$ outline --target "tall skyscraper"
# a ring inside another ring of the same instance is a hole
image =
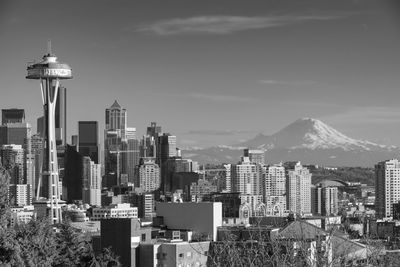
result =
[[[67,92],[66,88],[60,85],[59,90],[57,97],[55,112],[55,130],[56,146],[66,146],[67,120],[67,114],[66,110],[67,104]],[[37,119],[37,133],[43,137],[45,132],[45,116],[42,116]]]
[[[64,178],[62,181],[62,192],[63,190],[62,196],[64,200],[70,203],[76,200],[82,200],[82,192],[84,175],[83,174],[83,157],[80,153],[76,151],[75,147],[68,145],[67,144],[65,154],[65,167]]]
[[[159,138],[157,138],[161,135],[162,129],[161,131],[161,126],[157,126],[156,122],[151,122],[151,126],[147,127],[147,131],[145,137],[144,135],[140,143],[140,157],[152,157],[156,158],[157,156]]]
[[[157,126],[156,122],[151,122],[151,124],[148,128],[147,126],[147,135],[154,137],[158,137],[161,133],[162,132],[161,127],[162,126]]]
[[[139,163],[140,153],[139,145],[139,141],[136,138],[136,128],[131,127],[127,127],[126,132],[126,139],[122,141],[122,145],[123,149],[125,152],[121,155],[122,159],[122,173],[126,174],[128,179],[129,184],[130,183],[134,183],[136,172],[137,168],[136,168]]]
[[[67,111],[66,113],[67,105],[67,91],[65,87],[61,85],[60,84],[59,90],[59,94],[58,92],[57,99],[55,113],[55,125],[56,143],[57,145],[64,146],[66,145],[67,121]]]
[[[105,178],[103,182],[103,186],[110,187],[118,184],[121,182],[119,180],[122,173],[123,160],[119,152],[123,150],[122,141],[126,139],[127,117],[127,113],[125,108],[124,110],[116,100],[115,101],[110,108],[106,109],[105,114],[105,126],[106,126],[104,139],[105,143],[104,149],[105,157]]]
[[[165,195],[168,192],[173,193],[174,189],[178,188],[182,190],[180,182],[181,184],[180,178],[174,179],[177,177],[184,177],[186,172],[188,177],[195,173],[193,172],[198,170],[197,164],[189,159],[183,159],[179,157],[171,157],[162,162],[161,168],[161,188]],[[183,174],[177,176],[178,173]],[[187,188],[188,193],[190,188]],[[187,184],[190,186],[191,183]],[[196,176],[198,176],[196,172]]]
[[[90,157],[93,162],[99,165],[99,143],[98,122],[96,121],[78,121],[78,139],[79,141],[78,150],[81,155]]]
[[[163,192],[166,193],[170,187],[170,181],[169,177],[171,173],[168,169],[168,165],[167,162],[169,158],[176,157],[176,137],[168,133],[164,133],[163,135],[158,136],[158,141],[156,147],[156,152],[157,156],[156,159],[156,163],[160,166],[161,170],[161,187]]]
[[[31,136],[31,153],[34,157],[34,178],[32,182],[32,188],[33,196],[34,198],[38,198],[38,185],[40,180],[42,167],[43,159],[43,146],[44,142],[43,138],[40,134],[36,134]]]
[[[45,121],[44,146],[45,147],[42,174],[42,184],[45,185],[44,189],[43,196],[47,198],[47,202],[37,202],[38,208],[42,207],[41,214],[49,216],[52,223],[58,223],[62,221],[61,210],[61,206],[59,203],[61,193],[59,190],[59,176],[57,150],[57,139],[65,137],[62,132],[62,122],[58,122],[58,128],[56,117],[57,109],[56,105],[59,91],[62,91],[60,84],[60,80],[65,79],[71,79],[72,75],[71,68],[66,64],[58,62],[56,56],[50,52],[51,49],[49,44],[49,50],[41,62],[30,64],[27,68],[27,79],[34,79],[40,81],[40,85],[43,104]],[[61,129],[57,135],[57,128]],[[58,112],[63,112],[59,110]]]
[[[106,130],[115,130],[120,132],[119,136],[120,135],[121,139],[125,139],[126,138],[125,133],[126,135],[127,123],[127,113],[126,109],[122,108],[116,99],[115,101],[110,108],[106,109],[105,117],[106,123]]]
[[[286,208],[286,180],[285,169],[281,164],[277,164],[268,167],[265,174],[265,184],[264,201],[267,207],[267,213],[274,215],[282,215]]]
[[[400,198],[400,162],[396,158],[391,160],[383,161],[375,165],[375,192],[376,196],[375,205],[377,219],[378,218],[390,217],[393,216],[393,204],[399,202]]]
[[[3,145],[0,150],[1,165],[5,167],[9,171],[10,175],[10,184],[22,184],[26,183],[24,175],[25,171],[25,154],[24,150],[21,145]]]
[[[30,154],[31,148],[31,125],[23,121],[24,115],[24,110],[19,110],[3,110],[3,125],[0,126],[0,147],[10,145],[16,145],[21,147],[22,160],[22,164],[19,170],[22,171],[22,174],[17,175],[14,168],[12,176],[14,180],[14,183],[33,183],[31,175],[32,175],[34,163],[32,161],[33,156]]]
[[[15,108],[11,109],[2,109],[2,125],[4,125],[8,123],[21,123],[25,122],[25,113],[24,109],[20,109]]]
[[[298,161],[293,170],[287,170],[287,206],[288,210],[297,214],[307,214],[311,213],[311,174],[308,169],[302,166]]]
[[[45,118],[46,117],[42,116],[38,118],[37,119],[37,134],[38,134],[42,137],[44,137],[45,131]]]
[[[172,135],[168,133],[164,133],[163,135],[159,136],[159,148],[157,153],[157,157],[158,163],[160,163],[165,162],[168,158],[175,157],[176,155],[176,136]]]
[[[11,144],[22,145],[24,149],[25,149],[29,150],[30,149],[27,144],[29,143],[29,140],[28,140],[31,136],[31,125],[28,123],[22,122],[18,122],[16,123],[7,123],[3,125],[0,126],[0,145]]]

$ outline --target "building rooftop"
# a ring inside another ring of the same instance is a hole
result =
[[[100,233],[100,221],[88,221],[86,222],[71,222],[70,225],[74,228],[83,231],[81,232],[94,233]]]
[[[110,108],[111,109],[121,109],[122,107],[121,106],[117,101],[116,99]]]

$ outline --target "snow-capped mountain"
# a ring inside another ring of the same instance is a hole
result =
[[[385,146],[376,144],[368,141],[358,140],[349,137],[331,127],[319,120],[311,118],[303,118],[297,120],[271,136],[259,135],[252,139],[239,145],[242,146],[246,146],[269,149],[277,148],[298,149],[304,148],[313,150],[318,149],[335,149],[339,148],[346,151],[357,150],[368,150],[390,148]]]
[[[372,142],[350,138],[319,120],[310,118],[303,118],[297,120],[271,136],[260,134],[250,140],[236,145],[232,147],[221,146],[198,150],[187,151],[185,155],[203,163],[230,162],[234,162],[238,161],[241,155],[241,148],[265,149],[268,163],[274,163],[282,161],[286,161],[299,160],[307,164],[315,164],[345,166],[372,166],[380,161],[400,156],[400,151],[398,147],[381,145]]]

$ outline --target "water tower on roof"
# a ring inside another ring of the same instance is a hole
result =
[[[72,78],[71,68],[67,64],[57,61],[57,57],[51,52],[51,44],[49,41],[48,46],[48,53],[42,57],[42,61],[27,64],[27,79],[32,79],[39,80],[43,104],[45,123],[43,164],[38,186],[37,203],[41,202],[47,211],[47,214],[53,223],[59,223],[62,221],[61,210],[61,205],[59,185],[59,174],[56,143],[55,128],[55,114],[57,97],[60,85],[60,80]]]

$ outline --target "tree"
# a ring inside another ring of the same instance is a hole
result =
[[[9,224],[9,220],[10,212],[9,207],[8,192],[9,182],[10,176],[7,170],[0,165],[0,228],[5,227]]]
[[[117,256],[112,253],[111,250],[105,250],[97,256],[95,253],[91,241],[91,237],[77,230],[66,223],[58,225],[51,225],[46,218],[31,221],[27,224],[23,223],[10,224],[10,210],[8,196],[9,174],[5,169],[0,166],[0,266],[93,266],[97,267],[110,266],[120,266]]]

